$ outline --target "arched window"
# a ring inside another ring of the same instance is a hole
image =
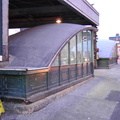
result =
[[[74,36],[70,41],[70,64],[76,64],[76,36]]]
[[[58,55],[52,65],[53,66],[59,66],[60,65],[59,62],[59,57]]]
[[[79,32],[77,35],[77,64],[82,63],[82,53],[83,55],[82,51],[83,47],[82,49],[82,32]]]
[[[64,65],[68,65],[68,45],[67,43],[63,49],[62,48],[61,55],[61,66]]]
[[[87,62],[88,60],[87,51],[88,53],[87,48],[87,31],[83,31],[83,62]]]
[[[88,56],[87,54],[88,58],[88,62],[91,62],[92,60],[92,52],[91,54],[92,48],[92,40],[91,31],[88,31],[87,34],[88,48],[87,46],[88,50]]]
[[[84,63],[91,62],[93,61],[92,57],[93,59],[93,55],[92,51],[93,53],[92,46],[93,42],[92,41],[92,31],[90,30],[85,30],[87,31],[82,31],[78,33],[78,34],[71,38],[69,42],[64,46],[60,53],[60,58],[59,56],[57,57],[56,58],[52,65],[53,66],[62,66],[67,65],[80,64],[86,62]]]

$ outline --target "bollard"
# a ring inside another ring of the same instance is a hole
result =
[[[0,98],[0,120],[1,120],[1,113],[4,113],[5,111],[3,106],[2,103],[2,102]]]

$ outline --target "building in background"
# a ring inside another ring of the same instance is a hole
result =
[[[111,40],[116,41],[117,45],[117,50],[118,60],[117,60],[119,64],[120,62],[120,36],[117,32],[116,36],[110,37],[109,36],[109,40]]]
[[[118,42],[116,43],[120,43],[120,36],[117,32],[116,36],[110,37],[109,36],[109,40],[112,40]]]
[[[98,40],[97,45],[99,49],[99,52],[97,53],[99,57],[99,59],[97,61],[97,68],[109,68],[113,65],[117,64],[117,57],[118,59],[117,52],[117,45],[115,41],[105,40]]]

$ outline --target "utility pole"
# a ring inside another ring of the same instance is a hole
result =
[[[9,59],[8,54],[8,9],[9,7],[8,6],[9,0],[0,0],[0,67],[3,67],[8,61],[8,57]]]

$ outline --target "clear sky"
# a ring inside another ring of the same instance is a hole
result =
[[[99,19],[99,24],[98,28],[99,30],[97,34],[98,34],[98,39],[109,39],[109,37],[117,35],[115,34],[118,33],[120,34],[120,0],[87,0],[90,4],[94,4],[93,6],[99,13],[100,14]]]

